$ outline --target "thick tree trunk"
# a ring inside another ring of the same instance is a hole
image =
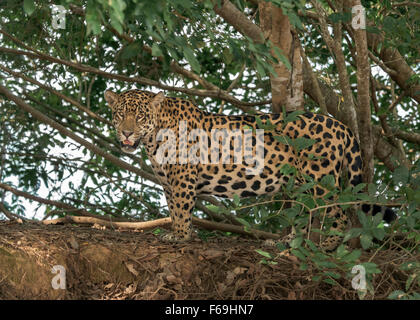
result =
[[[311,74],[310,65],[306,63],[303,67],[303,76],[304,92],[310,96],[313,100],[321,105],[319,91],[321,92],[327,111],[335,117],[348,125],[352,124],[357,126],[357,121],[351,121],[357,119],[352,114],[348,114],[343,110],[341,97],[330,87],[318,79],[314,82]],[[216,4],[214,10],[219,15],[228,23],[241,33],[251,38],[256,43],[263,43],[264,39],[260,28],[250,20],[228,0],[224,0],[220,9]],[[400,160],[402,156],[398,149],[393,146],[385,139],[381,133],[381,129],[377,126],[373,126],[373,135],[375,155],[391,170],[395,170],[395,165],[391,160],[392,156]],[[383,37],[375,37],[376,34],[368,33],[368,47],[375,52],[375,48],[383,41]],[[400,59],[399,61],[400,65],[407,65],[405,61]],[[318,14],[315,18],[320,19]],[[416,139],[416,137],[409,137]]]
[[[363,161],[363,181],[368,183],[372,182],[374,170],[373,145],[370,100],[370,78],[371,72],[368,57],[368,51],[366,29],[360,28],[354,30],[354,36],[356,48],[357,80],[357,98],[358,102],[356,105],[360,142]],[[361,0],[351,0],[350,3],[353,7],[357,5],[361,6]]]
[[[281,113],[284,105],[286,111],[303,110],[303,91],[302,68],[302,63],[298,41],[297,37],[293,36],[291,26],[288,17],[284,14],[280,8],[269,2],[259,1],[260,21],[260,25],[264,35],[265,39],[270,41],[272,46],[278,47],[288,59],[292,67],[290,71],[285,64],[279,61],[278,63],[273,65],[276,75],[270,73],[270,77],[272,96],[272,108],[274,113]],[[272,55],[278,58],[274,50],[272,50]]]

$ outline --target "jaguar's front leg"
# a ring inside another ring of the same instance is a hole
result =
[[[172,222],[172,233],[166,234],[163,238],[164,241],[173,242],[184,242],[190,240],[192,231],[192,213],[195,205],[196,197],[196,185],[197,177],[196,170],[189,165],[172,165],[169,169],[167,174],[169,190],[165,190],[167,201]]]

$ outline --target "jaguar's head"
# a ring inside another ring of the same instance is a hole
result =
[[[141,141],[154,131],[157,126],[158,112],[160,105],[165,98],[164,94],[161,92],[157,94],[136,90],[131,90],[118,94],[108,90],[105,93],[105,99],[112,110],[113,116],[112,122],[116,129],[118,138],[121,144],[123,152],[131,153],[135,151]]]

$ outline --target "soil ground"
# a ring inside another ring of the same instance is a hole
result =
[[[196,237],[189,243],[172,245],[163,243],[151,232],[146,233],[72,225],[52,225],[46,226],[41,224],[8,222],[2,221],[0,225],[0,299],[142,299],[146,300],[165,299],[339,299],[358,299],[358,295],[351,285],[351,279],[343,275],[336,285],[313,281],[314,269],[300,270],[300,261],[292,255],[278,256],[278,249],[264,246],[263,241],[249,240],[243,237],[229,237],[217,236],[204,241]],[[359,260],[366,261],[370,259],[378,265],[382,273],[374,276],[373,283],[374,294],[369,293],[364,299],[386,299],[393,290],[404,290],[408,275],[399,269],[402,262],[412,258],[404,250],[365,252]],[[56,275],[51,272],[54,265],[63,265],[66,272],[66,289],[52,289],[52,283]],[[275,265],[259,263],[264,257],[257,253],[258,248],[276,255]]]

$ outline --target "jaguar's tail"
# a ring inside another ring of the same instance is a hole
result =
[[[388,223],[390,223],[396,219],[397,217],[396,213],[391,209],[387,207],[374,204],[375,205],[366,204],[362,204],[361,208],[364,213],[375,215],[378,213],[382,213],[383,215],[383,220]]]
[[[349,181],[354,187],[362,182],[362,161],[360,149],[357,141],[350,129],[347,129],[347,141],[345,151],[345,166],[348,170],[348,175]],[[383,213],[383,218],[388,224],[397,218],[396,213],[391,209],[387,207],[377,205],[363,204],[361,207],[362,211],[368,214],[376,215],[378,213]]]

